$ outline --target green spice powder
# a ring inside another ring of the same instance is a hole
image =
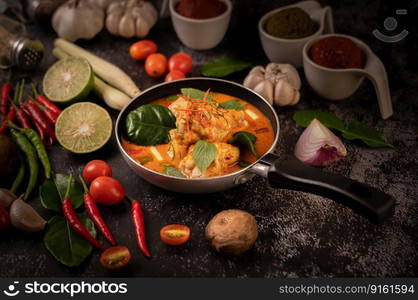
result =
[[[265,25],[265,29],[269,34],[279,38],[292,39],[296,39],[306,37],[311,35],[318,30],[318,26],[310,17],[305,11],[299,8],[295,7],[282,10],[276,13],[270,17],[267,21]]]

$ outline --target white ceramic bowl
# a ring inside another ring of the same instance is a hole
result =
[[[340,100],[350,97],[358,88],[365,77],[369,78],[374,85],[381,115],[384,120],[393,114],[393,112],[388,81],[385,68],[383,64],[367,45],[357,38],[351,36],[340,34],[328,34],[316,37],[307,42],[303,49],[303,63],[305,76],[308,82],[318,95],[329,100]],[[335,69],[324,67],[312,61],[309,56],[308,52],[312,45],[319,40],[330,36],[343,37],[350,39],[359,47],[363,50],[366,55],[366,63],[364,68],[360,69],[355,68],[347,69]]]
[[[273,10],[264,15],[260,20],[258,24],[258,28],[261,41],[264,51],[271,62],[291,64],[296,67],[302,67],[302,51],[304,46],[309,40],[326,32],[334,32],[331,8],[327,6],[322,8],[317,1],[303,1],[292,5],[281,7]],[[293,7],[299,7],[310,15],[311,19],[317,23],[319,27],[315,33],[308,37],[297,39],[285,39],[276,37],[269,34],[264,29],[266,21],[274,14],[282,10]]]
[[[226,4],[226,10],[220,15],[214,18],[202,19],[194,19],[185,17],[179,14],[175,9],[176,4],[181,0],[170,0],[169,5],[172,22],[176,33],[178,37],[184,45],[192,49],[199,50],[207,50],[216,47],[222,40],[228,28],[230,20],[232,5],[230,0],[219,0]]]

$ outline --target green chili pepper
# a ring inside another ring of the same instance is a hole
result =
[[[18,172],[10,190],[14,193],[16,194],[16,193],[20,186],[24,178],[25,172],[25,163],[23,159],[20,154],[20,166]]]
[[[44,145],[37,132],[34,130],[30,128],[21,128],[17,126],[11,122],[8,122],[8,126],[17,130],[24,134],[31,142],[35,148],[39,159],[43,165],[45,176],[48,179],[52,178],[51,177],[51,173],[52,171],[50,162]]]
[[[36,151],[34,147],[26,137],[26,136],[16,130],[11,128],[11,133],[12,137],[15,142],[25,155],[29,168],[29,180],[24,196],[24,200],[27,200],[30,194],[33,190],[37,182],[39,170],[39,168]]]

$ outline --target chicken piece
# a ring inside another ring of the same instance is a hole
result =
[[[248,125],[243,111],[231,110],[226,110],[217,106],[215,103],[206,103],[192,102],[180,97],[168,107],[176,117],[176,130],[170,131],[170,136],[174,146],[172,147],[188,146],[200,140],[205,140],[209,142],[225,142],[232,131],[244,130]]]
[[[215,159],[209,167],[202,173],[195,164],[192,152],[193,154],[194,145],[191,146],[186,156],[181,160],[179,164],[179,168],[187,177],[192,178],[205,178],[224,175],[226,172],[228,167],[234,164],[238,161],[240,153],[239,148],[229,144],[225,143],[214,143],[217,149],[217,154]]]

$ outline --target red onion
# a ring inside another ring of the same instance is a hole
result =
[[[309,125],[302,134],[296,144],[294,153],[297,158],[305,163],[315,166],[323,166],[334,162],[346,156],[347,155],[347,151],[344,145],[339,138],[320,122],[316,119],[313,119]]]

